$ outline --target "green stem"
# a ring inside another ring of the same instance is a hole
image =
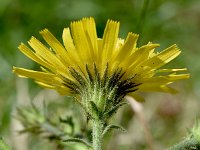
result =
[[[93,149],[96,150],[102,150],[102,143],[103,133],[102,135],[103,131],[103,124],[101,120],[95,119],[97,120],[93,120]]]
[[[150,0],[144,0],[143,3],[143,4],[140,14],[136,28],[137,31],[139,35],[142,35],[143,29],[145,22],[146,16],[148,11],[148,7],[150,2]],[[140,39],[139,38],[138,43],[140,43]]]

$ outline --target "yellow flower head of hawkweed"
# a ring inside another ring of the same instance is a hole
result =
[[[148,44],[137,48],[138,35],[130,32],[125,40],[118,38],[119,28],[119,22],[108,20],[102,38],[97,37],[95,22],[93,18],[83,18],[82,20],[73,22],[71,23],[70,28],[65,28],[62,35],[63,43],[62,45],[47,29],[42,30],[40,33],[49,46],[46,46],[34,37],[32,37],[28,43],[31,48],[22,43],[19,47],[20,51],[34,61],[41,65],[41,71],[36,71],[14,67],[13,71],[21,77],[33,78],[38,84],[44,87],[57,90],[60,93],[64,95],[74,94],[79,102],[80,102],[86,107],[88,107],[88,101],[92,102],[92,105],[96,105],[98,109],[104,111],[120,103],[124,96],[128,94],[138,98],[137,92],[155,91],[172,93],[176,91],[168,85],[178,80],[184,79],[189,77],[188,73],[184,74],[178,73],[187,69],[158,69],[160,68],[178,56],[181,52],[176,45],[172,45],[159,53],[155,52],[155,48],[159,47],[159,44],[148,43]]]

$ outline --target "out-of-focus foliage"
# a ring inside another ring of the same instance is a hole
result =
[[[167,150],[176,150],[179,149],[177,150],[181,149],[179,150],[184,149],[191,150],[195,149],[196,150],[200,149],[200,125],[198,120],[197,120],[193,127],[190,129],[188,134],[186,138],[183,139],[183,140]]]
[[[72,150],[78,150],[80,149],[85,150],[92,145],[88,142],[90,142],[90,137],[91,131],[87,129],[86,128],[85,124],[87,123],[80,123],[85,121],[76,115],[77,111],[75,110],[70,109],[67,104],[63,101],[62,103],[54,103],[50,103],[50,106],[45,106],[45,105],[40,109],[35,106],[35,103],[30,106],[18,107],[17,110],[17,114],[16,116],[23,126],[23,129],[19,131],[20,134],[27,133],[31,134],[33,136],[42,138],[48,140],[48,142],[52,143],[52,149],[57,149],[61,150],[65,148]],[[55,106],[51,107],[52,104]],[[77,144],[72,144],[72,143],[76,143]],[[79,108],[78,106],[75,107]],[[38,149],[40,148],[39,146]]]
[[[43,149],[51,147],[47,141],[31,137],[22,137],[16,134],[16,130],[22,129],[19,124],[14,118],[17,105],[28,105],[32,100],[37,107],[41,107],[44,99],[53,110],[55,106],[54,103],[66,102],[66,109],[77,109],[77,117],[84,118],[81,114],[81,110],[74,106],[73,101],[65,97],[60,97],[55,92],[43,89],[37,86],[33,81],[24,79],[19,79],[12,74],[12,66],[14,65],[32,69],[39,69],[37,65],[28,59],[17,50],[18,45],[22,42],[26,42],[33,35],[40,38],[38,32],[47,27],[61,42],[61,37],[63,28],[69,26],[70,21],[89,16],[94,17],[96,21],[98,34],[101,37],[103,33],[104,26],[107,19],[112,19],[120,21],[121,26],[119,35],[123,38],[130,31],[141,34],[139,44],[144,44],[150,41],[160,43],[162,49],[175,43],[181,48],[182,54],[170,65],[174,67],[187,67],[191,75],[191,79],[172,85],[178,88],[181,94],[173,96],[166,94],[158,94],[156,93],[145,96],[146,100],[144,104],[146,118],[149,123],[153,138],[154,149],[163,149],[176,142],[180,141],[180,139],[186,132],[185,128],[191,126],[195,118],[200,116],[199,105],[200,91],[200,80],[199,76],[200,72],[200,64],[199,60],[200,52],[200,47],[199,43],[200,35],[200,0],[109,0],[42,0],[38,1],[32,0],[0,0],[0,91],[0,134],[10,141],[9,143],[17,150],[36,149],[39,147]],[[122,125],[129,131],[125,133],[118,132],[113,135],[110,134],[106,135],[105,144],[105,149],[131,150],[134,149],[148,149],[145,139],[145,135],[142,127],[129,106],[125,106],[112,121]],[[27,146],[22,146],[21,142]]]
[[[6,142],[0,137],[0,149],[3,150],[10,150],[10,147],[6,144],[8,143],[4,143]]]

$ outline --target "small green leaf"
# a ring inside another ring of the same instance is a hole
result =
[[[99,111],[96,105],[93,101],[90,101],[91,109],[92,107],[92,113],[94,113],[90,115],[92,115],[93,118],[95,114],[95,117],[99,117]]]
[[[122,126],[116,125],[109,125],[104,129],[103,133],[103,137],[106,133],[109,133],[107,132],[113,129],[122,130],[120,131],[126,132],[126,131]]]
[[[6,144],[4,140],[2,140],[4,139],[0,137],[0,150],[11,150],[11,148],[7,145],[9,144]]]
[[[74,143],[72,142],[83,144],[88,147],[92,147],[91,144],[82,139],[76,138],[70,138],[62,141],[65,142],[71,142]]]

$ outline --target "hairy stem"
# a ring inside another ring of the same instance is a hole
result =
[[[177,144],[167,150],[198,150],[200,147],[200,141],[197,140],[192,138],[193,139],[186,139]]]
[[[103,133],[102,135],[103,131],[103,124],[101,120],[96,119],[94,120],[93,121],[93,137],[92,135],[93,139],[93,149],[96,150],[102,150],[102,143]]]

